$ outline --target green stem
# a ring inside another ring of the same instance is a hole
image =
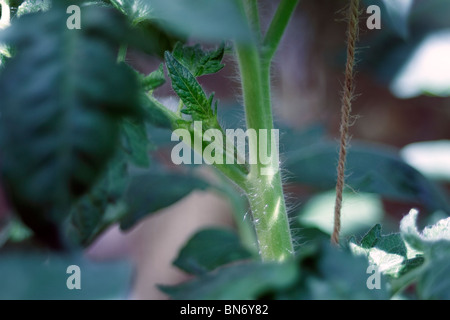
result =
[[[258,4],[258,0],[244,0],[244,10],[246,15],[247,15],[250,27],[255,36],[255,39],[258,43],[261,39],[261,31],[259,13]]]
[[[286,0],[281,2],[264,42],[263,52],[259,53],[257,43],[236,43],[236,49],[241,77],[247,128],[255,130],[257,137],[256,141],[249,135],[250,159],[260,140],[260,129],[267,130],[268,145],[267,152],[272,156],[269,163],[262,163],[256,154],[254,158],[259,160],[251,165],[245,190],[249,201],[258,241],[261,258],[265,261],[281,261],[289,257],[294,253],[279,169],[278,156],[278,150],[271,150],[272,141],[271,130],[274,129],[273,123],[270,88],[270,72],[271,60],[276,49],[297,1],[290,1],[295,5],[289,5]],[[245,6],[250,25],[254,26],[255,7],[253,1],[247,0]]]
[[[297,5],[299,0],[281,0],[265,36],[263,42],[264,58],[268,60],[272,59],[276,51],[290,19]]]
[[[225,180],[226,178],[221,175],[220,178],[221,178],[220,185],[216,186],[217,191],[228,198],[232,207],[232,211],[241,242],[244,247],[255,256],[258,256],[258,249],[256,243],[256,236],[255,231],[252,224],[250,220],[246,217],[248,208],[247,207],[247,202],[245,196],[243,196]]]

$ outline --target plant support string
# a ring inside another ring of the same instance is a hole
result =
[[[349,138],[350,115],[354,88],[354,75],[353,71],[355,62],[355,48],[358,35],[359,11],[359,0],[350,0],[350,5],[348,13],[347,40],[347,57],[345,73],[344,93],[343,93],[341,109],[340,140],[340,145],[339,158],[337,170],[336,195],[334,215],[334,225],[331,242],[335,244],[339,244],[339,237],[341,226],[341,215],[343,192],[345,181],[345,167]]]

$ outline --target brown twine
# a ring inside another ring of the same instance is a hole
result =
[[[343,92],[341,111],[340,138],[340,143],[339,160],[337,170],[336,197],[334,215],[334,227],[331,242],[337,245],[339,242],[339,237],[341,226],[341,214],[343,191],[345,183],[345,167],[348,145],[351,107],[354,88],[354,76],[353,72],[355,61],[355,47],[358,36],[359,8],[359,0],[350,0],[350,5],[348,13],[347,40],[347,59],[345,73],[344,94]]]

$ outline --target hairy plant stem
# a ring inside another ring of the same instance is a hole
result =
[[[204,132],[195,126],[186,126],[181,124],[182,119],[178,112],[174,112],[167,108],[156,99],[149,95],[147,95],[148,99],[161,111],[162,111],[172,124],[175,136],[177,133],[176,129],[185,129],[189,131],[191,135],[191,139],[182,141],[188,145],[188,146],[204,158],[205,161],[212,164],[216,169],[242,189],[245,189],[246,178],[248,173],[244,167],[235,163],[231,164],[221,163],[217,163],[212,159],[208,158],[208,154],[203,152],[205,146],[203,139]],[[217,122],[212,125],[213,128],[221,128]],[[196,140],[202,143],[195,143]],[[217,121],[217,119],[213,120]]]
[[[289,257],[293,256],[294,252],[279,169],[278,152],[271,150],[273,136],[269,133],[274,129],[272,113],[270,86],[270,74],[271,60],[297,2],[292,0],[282,0],[268,31],[274,36],[266,37],[261,47],[259,40],[259,17],[255,0],[244,0],[244,8],[251,28],[256,35],[253,43],[236,43],[236,50],[241,78],[247,129],[254,129],[257,134],[256,141],[249,136],[250,153],[255,152],[256,148],[251,146],[258,146],[261,129],[268,131],[267,138],[268,152],[272,157],[268,164],[261,163],[256,154],[254,158],[258,160],[256,164],[251,164],[245,188],[252,213],[261,258],[265,261],[282,261]],[[295,3],[293,7],[287,3]],[[267,47],[271,50],[263,50]]]

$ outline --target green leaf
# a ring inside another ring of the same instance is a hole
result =
[[[354,190],[371,193],[376,193],[386,198],[422,204],[430,211],[442,210],[450,213],[450,206],[443,191],[415,169],[404,162],[394,151],[389,148],[360,143],[355,141],[348,151],[346,169],[346,183]],[[321,141],[314,144],[297,148],[296,143],[288,147],[292,150],[287,152],[285,164],[292,177],[291,181],[327,190],[335,189],[336,177],[336,165],[338,157],[338,144],[327,141]]]
[[[321,293],[321,295],[316,297],[311,297],[314,299],[320,298],[321,299],[388,299],[388,289],[385,280],[381,275],[380,282],[380,289],[369,290],[367,283],[368,278],[371,274],[367,272],[367,262],[363,259],[359,257],[354,257],[348,250],[342,251],[338,250],[327,243],[326,245],[323,245],[321,257],[318,264],[318,269],[323,278],[321,279],[329,288],[325,291],[315,289],[312,293]]]
[[[382,0],[387,12],[389,19],[389,24],[393,30],[406,39],[409,33],[409,29],[408,22],[409,14],[413,5],[414,0]]]
[[[128,207],[128,212],[121,221],[120,227],[124,230],[128,229],[148,215],[166,207],[178,201],[195,189],[205,189],[209,185],[204,181],[197,178],[191,174],[185,174],[187,175],[166,172],[161,168],[152,167],[150,170],[138,170],[131,174],[129,185],[124,197],[124,200]]]
[[[91,192],[80,199],[73,207],[71,211],[69,230],[69,234],[73,241],[82,245],[87,246],[93,242],[104,230],[113,224],[120,221],[126,212],[126,207],[122,201],[123,195],[128,185],[127,165],[123,154],[119,153],[110,163],[106,171],[101,178],[93,188]]]
[[[173,89],[183,102],[187,108],[182,110],[184,113],[192,115],[194,120],[201,120],[213,118],[214,114],[211,106],[212,98],[208,99],[202,88],[196,79],[188,69],[175,59],[173,55],[166,51],[165,56],[166,64],[172,83]]]
[[[449,297],[450,289],[450,281],[447,281],[447,274],[449,270],[450,250],[450,236],[449,232],[450,218],[443,219],[431,226],[426,227],[421,233],[417,228],[417,210],[413,210],[400,221],[400,232],[388,235],[381,235],[381,225],[376,225],[366,234],[358,245],[354,239],[350,241],[350,248],[355,254],[367,256],[370,263],[378,266],[380,271],[389,276],[391,283],[391,292],[395,293],[413,283],[417,283],[417,293],[420,298],[427,299],[445,299]]]
[[[126,299],[131,282],[132,269],[129,263],[123,262],[95,263],[82,258],[81,254],[75,255],[61,255],[38,253],[15,252],[0,254],[0,289],[0,300],[76,300],[99,299]],[[66,273],[67,268],[72,265],[80,266],[81,278],[81,290],[69,290],[66,285],[67,280],[70,275]]]
[[[252,262],[239,264],[221,268],[190,281],[177,286],[160,286],[161,290],[169,295],[172,299],[185,300],[233,300],[256,299],[270,291],[284,288],[288,286],[295,280],[298,275],[298,270],[294,261],[287,261],[283,263],[272,263]]]
[[[417,221],[418,211],[413,209],[409,213],[409,214],[402,219],[400,223],[400,231],[405,241],[413,248],[429,254],[433,254],[434,249],[440,250],[443,249],[450,249],[450,218],[443,219],[431,226],[428,226],[420,233],[417,228]]]
[[[49,232],[45,225],[49,223],[60,223],[68,214],[70,205],[81,195],[89,190],[116,149],[118,138],[120,117],[137,113],[138,85],[134,75],[129,69],[116,63],[116,49],[119,39],[115,39],[114,29],[104,30],[112,24],[117,28],[126,28],[125,22],[111,11],[90,7],[83,8],[83,22],[81,30],[69,30],[65,27],[67,16],[64,7],[56,6],[45,13],[29,14],[15,20],[12,26],[5,31],[5,39],[17,50],[17,54],[6,65],[0,76],[0,94],[2,98],[0,126],[0,148],[2,156],[1,167],[5,186],[10,200],[24,221],[35,231],[45,237]]]
[[[346,248],[338,248],[331,246],[328,238],[320,241],[315,240],[303,245],[297,256],[297,261],[300,275],[297,280],[288,287],[275,293],[271,298],[283,300],[356,300],[368,299],[372,300],[385,299],[389,299],[387,283],[381,274],[379,280],[380,288],[371,290],[367,287],[367,281],[371,274],[367,273],[368,265],[367,260],[362,257],[356,257]]]
[[[153,97],[142,92],[139,96],[141,104],[141,108],[145,116],[145,120],[155,127],[167,129],[172,129],[172,122],[165,109],[167,108],[163,105]],[[170,140],[170,135],[168,139]]]
[[[225,66],[221,62],[223,58],[225,50],[225,45],[223,44],[216,49],[208,51],[204,51],[199,44],[192,46],[184,46],[180,43],[177,43],[172,53],[175,59],[185,66],[191,73],[194,77],[198,77],[204,75],[215,73],[221,70]]]
[[[121,123],[122,133],[122,146],[125,152],[128,156],[132,163],[137,166],[144,167],[148,167],[150,164],[149,155],[150,147],[150,143],[147,137],[147,133],[145,124],[142,120],[134,119],[126,119]]]
[[[432,260],[432,262],[428,264],[427,269],[423,273],[419,281],[418,282],[417,289],[419,293],[419,297],[423,299],[450,300],[450,255],[446,255]]]
[[[199,275],[206,273],[215,269],[220,266],[236,261],[251,258],[251,253],[246,250],[242,245],[237,235],[232,231],[224,229],[206,229],[198,232],[186,243],[179,253],[174,263],[175,266],[189,273]]]
[[[387,235],[381,235],[381,225],[377,224],[364,236],[359,245],[354,242],[355,241],[350,242],[350,247],[355,254],[367,256],[370,264],[374,264],[379,268],[378,270],[383,273],[394,278],[398,278],[422,264],[424,260],[421,253],[406,246],[400,233],[396,233]]]
[[[414,0],[366,0],[364,1],[367,6],[372,5],[377,5],[381,10],[381,16],[383,23],[382,28],[385,26],[403,38],[407,38],[409,34],[409,17],[413,4]]]
[[[156,54],[161,57],[163,57],[165,50],[172,50],[175,44],[179,41],[184,41],[184,36],[181,36],[179,32],[170,30],[169,26],[156,15],[154,10],[152,4],[147,1],[141,0],[111,0],[110,2],[112,6],[127,17],[133,28],[133,32],[129,36],[128,41],[131,46],[137,48],[142,51],[149,54]]]
[[[51,1],[49,0],[25,0],[27,1],[23,1],[17,9],[16,15],[19,17],[25,14],[38,12],[41,11],[46,11],[50,9],[51,5]]]
[[[238,0],[218,0],[214,1],[206,0],[143,0],[143,2],[148,3],[153,10],[154,15],[164,21],[173,30],[179,33],[199,39],[208,40],[216,40],[231,39],[246,42],[251,41],[251,34],[247,23]]]
[[[152,72],[148,75],[142,77],[141,82],[143,86],[145,91],[151,91],[163,85],[166,81],[162,63],[161,63],[158,69]]]
[[[423,251],[425,259],[424,267],[419,277],[417,285],[419,297],[423,299],[450,299],[450,282],[447,275],[450,271],[450,218],[442,219],[432,226],[428,226],[420,233],[417,228],[417,222],[418,210],[411,210],[409,214],[402,219],[400,225],[401,234],[407,244],[418,251]]]

